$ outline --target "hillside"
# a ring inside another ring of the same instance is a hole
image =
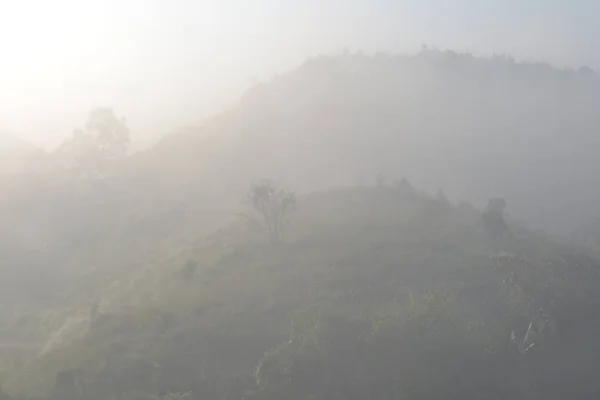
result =
[[[250,182],[266,177],[275,179],[301,193],[341,184],[350,185],[373,183],[378,175],[389,183],[402,176],[431,193],[441,186],[452,200],[468,199],[482,208],[490,197],[504,197],[511,206],[511,215],[529,226],[568,236],[599,217],[597,131],[600,124],[596,110],[600,104],[600,80],[590,69],[560,70],[544,64],[519,63],[508,57],[479,58],[466,54],[426,50],[414,56],[376,54],[372,56],[350,54],[315,57],[295,69],[251,88],[233,107],[197,128],[187,128],[167,136],[154,149],[133,155],[105,180],[87,182],[74,180],[71,172],[48,167],[56,161],[44,153],[44,168],[22,175],[1,187],[0,210],[8,243],[18,242],[26,249],[47,248],[60,265],[87,270],[107,267],[120,269],[122,265],[144,265],[178,244],[206,235],[237,211],[239,201]]]
[[[56,160],[61,154],[46,154],[19,142],[6,155],[30,154],[0,178],[0,381],[5,391],[19,398],[143,399],[191,390],[193,398],[265,399],[404,398],[503,398],[596,398],[596,389],[588,372],[597,369],[596,322],[599,262],[592,248],[577,247],[589,238],[600,244],[598,162],[600,79],[590,69],[559,70],[544,64],[518,63],[507,57],[478,58],[470,55],[426,50],[414,56],[358,55],[322,56],[250,89],[236,104],[200,127],[184,129],[168,136],[151,150],[124,157],[104,174],[85,177]],[[267,176],[298,193],[298,206],[288,235],[280,246],[270,246],[235,217],[249,184]],[[482,207],[497,196],[507,200],[511,235],[493,239],[482,226]],[[434,198],[416,191],[402,176],[430,194],[443,187]],[[575,243],[565,244],[563,239],[582,226]],[[546,230],[559,239],[519,227]]]
[[[599,139],[596,133],[600,125],[597,110],[600,105],[600,78],[589,69],[560,70],[545,64],[519,63],[508,57],[478,58],[468,54],[426,50],[414,56],[378,54],[374,56],[358,55],[322,56],[311,59],[298,68],[255,86],[231,109],[199,128],[165,138],[147,157],[148,164],[163,166],[178,178],[201,185],[218,176],[218,181],[210,193],[226,192],[225,199],[236,199],[249,182],[260,177],[273,177],[303,192],[338,184],[369,183],[379,174],[389,179],[407,175],[418,186],[432,191],[442,186],[451,198],[468,198],[482,207],[489,197],[502,196],[510,203],[513,215],[536,227],[567,235],[598,212],[598,159],[595,153]]]
[[[58,399],[150,399],[173,393],[191,393],[187,398],[306,399],[420,398],[549,399],[596,397],[595,377],[587,374],[598,367],[598,351],[593,339],[600,327],[592,316],[598,309],[600,259],[586,251],[510,225],[511,233],[501,238],[490,237],[481,222],[481,213],[467,202],[452,206],[446,199],[419,194],[407,183],[401,186],[337,188],[300,197],[283,244],[273,247],[242,223],[234,223],[152,265],[132,279],[115,284],[104,296],[113,300],[89,312],[87,333],[67,346],[45,354],[17,370],[3,384],[10,395]]]

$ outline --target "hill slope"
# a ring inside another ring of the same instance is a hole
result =
[[[357,56],[319,57],[286,74],[254,87],[231,109],[198,129],[189,129],[166,138],[152,150],[132,156],[107,179],[82,181],[58,170],[46,174],[36,170],[2,181],[0,229],[0,327],[5,346],[25,332],[24,353],[40,355],[8,375],[3,385],[11,394],[55,398],[141,398],[188,390],[197,398],[380,398],[394,396],[434,398],[444,392],[461,399],[476,392],[481,398],[536,398],[562,395],[598,397],[586,371],[595,370],[597,324],[587,316],[597,311],[598,261],[585,251],[513,227],[514,236],[498,241],[487,238],[479,225],[480,213],[470,205],[452,206],[444,198],[430,199],[401,184],[395,190],[385,185],[403,175],[430,191],[442,185],[451,198],[468,198],[481,205],[493,196],[505,196],[514,217],[565,234],[599,212],[597,137],[600,84],[594,72],[557,70],[542,64],[521,64],[505,57],[483,59],[449,52],[425,51],[415,56]],[[203,241],[199,240],[234,213],[250,181],[269,176],[302,193],[342,184],[360,187],[325,191],[302,197],[286,246],[274,250],[237,223]],[[379,174],[380,189],[360,186],[374,182]]]
[[[191,128],[169,136],[151,150],[133,156],[108,179],[102,181],[76,182],[64,171],[28,173],[13,180],[0,194],[0,241],[23,249],[24,253],[40,251],[56,265],[66,267],[97,280],[148,264],[180,244],[209,233],[235,212],[249,183],[264,177],[275,178],[300,193],[341,184],[373,183],[379,174],[389,182],[406,175],[415,184],[430,191],[442,186],[451,199],[468,199],[482,207],[490,197],[503,196],[511,207],[511,214],[531,226],[567,235],[600,214],[597,149],[599,120],[600,81],[594,72],[558,70],[543,64],[517,63],[506,57],[481,58],[449,52],[425,51],[414,56],[348,55],[315,58],[294,70],[252,88],[235,106],[197,129]],[[31,254],[21,254],[18,263],[45,269]],[[64,292],[62,287],[49,288],[53,296]],[[96,285],[86,281],[84,294]]]
[[[445,200],[428,198],[406,187],[334,189],[301,197],[284,245],[273,247],[243,225],[234,224],[158,263],[106,295],[121,295],[120,307],[99,307],[99,315],[90,315],[89,331],[69,346],[47,353],[19,370],[4,385],[14,395],[34,395],[46,398],[148,399],[176,392],[191,392],[190,398],[317,399],[408,398],[535,398],[594,398],[595,378],[586,374],[599,366],[594,336],[600,327],[589,315],[598,310],[600,260],[586,252],[513,227],[511,236],[490,239],[480,225],[480,213],[469,204],[451,205]]]
[[[428,50],[414,56],[352,55],[313,58],[298,68],[252,88],[235,107],[198,129],[165,138],[147,158],[156,165],[168,164],[175,177],[185,177],[203,184],[218,178],[210,193],[243,191],[249,181],[262,177],[274,177],[302,192],[335,184],[371,183],[379,172],[389,179],[406,176],[419,186],[432,191],[442,186],[452,198],[468,198],[481,205],[494,196],[506,196],[515,215],[534,226],[568,234],[591,216],[598,214],[598,160],[594,150],[598,145],[600,81],[595,73],[585,68],[578,71],[559,70],[544,64],[518,63],[507,57],[479,58],[466,54]],[[239,198],[228,193],[224,199]]]

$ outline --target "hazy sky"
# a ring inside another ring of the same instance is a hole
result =
[[[412,52],[424,44],[481,54],[510,53],[521,59],[548,61],[558,65],[600,67],[600,1],[592,0],[219,0],[0,0],[0,128],[45,146],[55,145],[85,121],[87,111],[95,105],[109,105],[128,118],[136,144],[144,145],[179,126],[197,123],[234,101],[254,79],[262,79],[294,67],[307,57],[322,53],[338,53],[343,49],[373,51]]]

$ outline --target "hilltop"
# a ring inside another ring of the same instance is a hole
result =
[[[513,215],[532,226],[567,235],[598,213],[598,161],[594,150],[598,144],[598,122],[596,110],[600,103],[600,78],[590,69],[562,70],[546,64],[520,63],[507,56],[484,58],[447,51],[426,50],[413,56],[379,54],[372,56],[353,54],[315,57],[297,68],[253,87],[229,110],[200,127],[167,137],[147,155],[148,164],[167,169],[177,178],[185,177],[187,185],[210,187],[211,194],[222,194],[223,199],[236,199],[250,181],[263,177],[275,178],[300,191],[308,191],[333,185],[371,182],[379,174],[388,179],[405,175],[418,186],[431,191],[441,187],[454,199],[467,198],[482,207],[490,197],[501,196],[510,202]]]
[[[210,232],[235,212],[249,183],[268,176],[302,193],[342,184],[349,185],[372,183],[377,175],[388,181],[404,175],[419,187],[433,192],[441,186],[451,199],[468,199],[482,208],[490,197],[504,197],[511,205],[511,214],[531,226],[567,236],[600,215],[597,168],[598,122],[596,110],[600,102],[600,81],[594,72],[584,67],[577,71],[557,69],[545,64],[518,63],[509,57],[478,58],[468,54],[427,50],[412,56],[377,54],[373,56],[350,54],[317,57],[288,72],[252,87],[234,106],[198,127],[187,128],[167,136],[150,150],[133,155],[99,183],[73,180],[72,171],[44,167],[45,173],[28,174],[3,191],[4,209],[17,226],[27,226],[27,239],[76,254],[77,264],[98,264],[97,255],[115,247],[124,248],[118,257],[130,264],[147,261],[131,255],[155,249],[157,238],[167,239],[167,249],[173,241],[192,239]],[[137,237],[135,246],[123,243],[123,237]],[[50,160],[55,164],[61,154],[51,154]]]

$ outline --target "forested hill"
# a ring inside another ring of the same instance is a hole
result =
[[[237,105],[200,128],[165,138],[153,152],[156,165],[170,164],[178,176],[192,174],[217,179],[219,190],[245,188],[249,180],[258,177],[274,177],[299,190],[312,189],[332,184],[370,182],[379,174],[390,181],[404,175],[421,187],[432,190],[442,186],[451,198],[466,198],[482,205],[492,196],[504,196],[511,205],[512,213],[532,225],[567,234],[584,221],[596,217],[600,197],[597,149],[600,142],[600,78],[590,69],[560,70],[545,64],[519,63],[508,57],[479,58],[468,54],[427,50],[414,56],[358,55],[323,56],[311,59],[298,68],[251,88]]]

